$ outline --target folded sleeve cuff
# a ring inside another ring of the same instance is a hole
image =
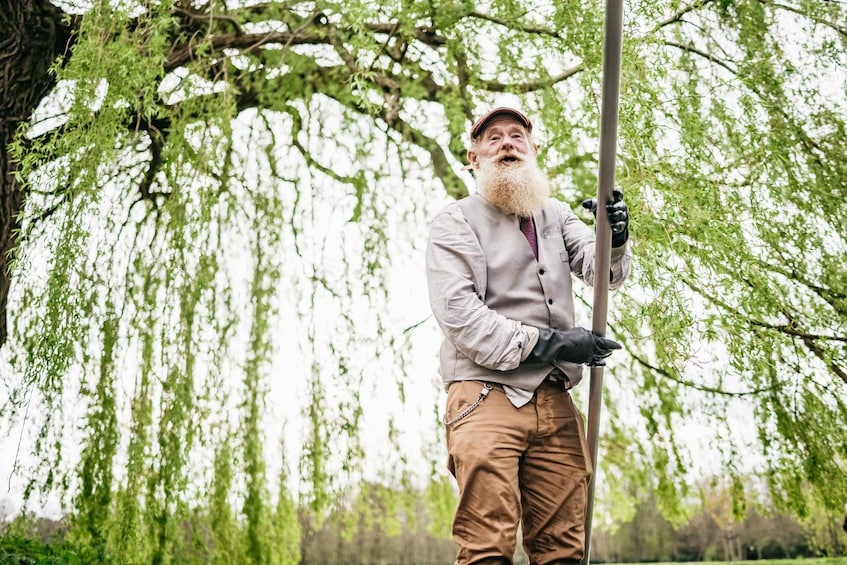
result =
[[[539,330],[532,326],[523,325],[522,328],[526,335],[526,339],[521,357],[521,361],[525,361],[529,356],[533,350],[538,341],[539,335]]]

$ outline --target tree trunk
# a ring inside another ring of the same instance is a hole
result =
[[[7,340],[7,305],[11,279],[10,262],[18,242],[17,231],[20,226],[19,216],[26,198],[26,191],[22,189],[16,175],[18,164],[9,153],[8,147],[21,123],[27,121],[40,102],[51,90],[55,84],[55,76],[49,72],[50,65],[57,57],[65,54],[70,43],[71,28],[63,26],[61,21],[62,11],[45,0],[0,0],[0,347]]]
[[[21,209],[24,198],[14,174],[16,165],[10,157],[6,148],[10,138],[3,131],[0,135],[2,142],[0,149],[0,192],[0,347],[7,339],[7,317],[6,312],[11,279],[10,261],[17,239],[15,234],[19,224],[17,216]]]

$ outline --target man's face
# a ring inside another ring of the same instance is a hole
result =
[[[535,157],[537,150],[537,146],[531,142],[524,126],[516,119],[508,115],[501,115],[493,118],[482,131],[472,149],[468,151],[468,159],[473,169],[479,169],[481,161],[492,160],[499,167],[519,167],[526,161]]]
[[[477,190],[482,196],[502,212],[519,216],[527,216],[543,207],[550,193],[550,185],[549,180],[540,168],[536,160],[537,146],[531,141],[527,131],[521,122],[507,115],[500,115],[491,120],[480,134],[467,155],[477,182]]]

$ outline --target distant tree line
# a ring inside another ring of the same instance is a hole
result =
[[[749,506],[742,521],[729,520],[717,515],[705,506],[682,525],[675,527],[662,516],[652,499],[639,505],[633,519],[611,531],[601,527],[594,531],[592,543],[592,562],[728,561],[796,558],[825,556],[833,557],[847,555],[847,540],[837,520],[825,515],[812,515],[802,521],[784,514],[770,512],[765,509]]]
[[[662,516],[655,498],[649,498],[637,505],[632,519],[611,529],[600,524],[594,529],[591,560],[596,563],[735,561],[847,555],[847,540],[839,519],[823,512],[798,519],[750,504],[742,520],[732,519],[730,508],[719,505],[722,498],[712,494],[704,499],[700,510],[693,513],[686,523],[675,526]],[[394,488],[368,482],[339,502],[331,513],[320,518],[304,506],[297,511],[301,536],[299,564],[304,565],[418,565],[451,563],[455,557],[455,547],[450,537],[448,520],[434,513],[424,494],[413,489]],[[13,516],[0,505],[0,563],[99,563],[96,557],[67,537],[69,520],[39,517],[29,513]],[[214,545],[204,539],[202,511],[195,511],[198,521],[184,523],[182,529],[187,546],[195,550],[183,556],[183,563],[216,563]],[[525,565],[529,562],[519,549],[515,559],[516,565]],[[232,524],[236,530],[244,525]]]

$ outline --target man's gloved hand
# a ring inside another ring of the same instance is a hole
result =
[[[539,336],[536,344],[525,362],[540,362],[551,363],[557,360],[569,361],[575,363],[593,365],[604,365],[603,359],[611,355],[613,349],[621,349],[621,345],[613,340],[598,336],[582,327],[577,327],[567,330],[559,330],[547,328],[539,328]]]
[[[623,202],[623,194],[621,190],[617,188],[613,190],[613,200],[606,205],[606,208],[612,234],[612,247],[619,247],[625,244],[629,237],[628,228],[629,218],[627,205]],[[596,219],[597,205],[596,197],[585,200],[581,203],[582,207],[592,212]]]

